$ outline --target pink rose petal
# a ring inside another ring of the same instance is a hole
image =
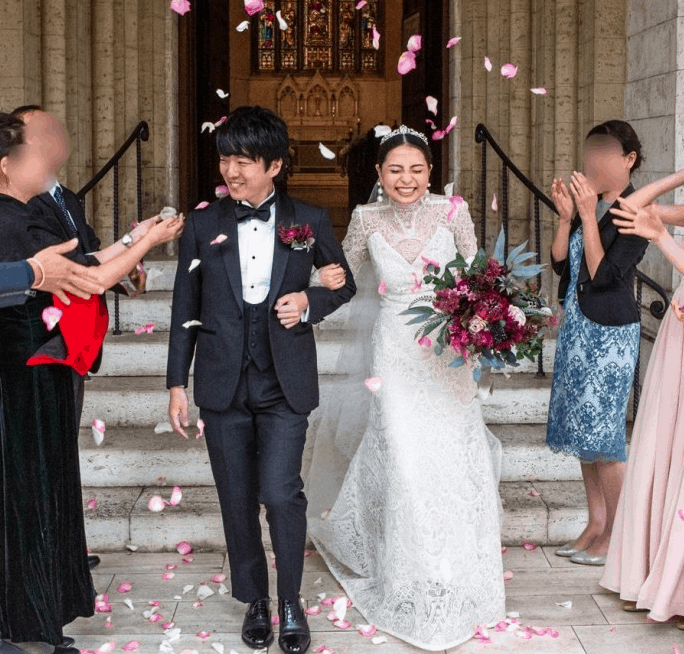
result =
[[[221,573],[212,577],[211,581],[215,583],[220,583],[226,580],[227,576],[225,574]]]
[[[209,206],[209,202],[207,201],[201,201],[195,208],[195,210],[198,210],[203,209]]]
[[[172,493],[169,503],[170,506],[175,506],[179,504],[182,498],[182,492],[180,487],[175,486]]]
[[[489,637],[488,632],[486,628],[486,625],[480,624],[476,629],[475,633],[473,637],[480,643],[492,643],[491,639]]]
[[[192,546],[189,542],[185,541],[180,541],[176,546],[176,550],[182,555],[190,554],[193,550]]]
[[[218,185],[215,189],[215,194],[218,199],[222,199],[230,196],[230,192],[228,187],[225,185]]]
[[[180,15],[185,15],[191,8],[189,0],[171,0],[170,9]]]
[[[321,600],[321,605],[324,606],[332,606],[334,603],[336,598],[332,597],[333,598],[325,598]],[[376,378],[374,379],[378,379],[380,378]]]
[[[492,64],[490,59],[488,58],[490,57],[485,56],[483,61],[485,69],[489,72],[491,72],[492,68]]]
[[[529,551],[533,551],[537,549],[537,545],[531,542],[532,541],[525,540],[523,543],[524,550],[525,549]]]
[[[491,206],[492,211],[497,212],[498,210],[498,202],[497,195],[493,194]]]
[[[97,650],[98,652],[107,653],[113,652],[114,649],[116,644],[113,642],[108,642],[103,645]]]
[[[377,631],[376,625],[368,624],[366,625],[359,625],[358,630],[359,634],[365,637],[370,637],[374,635]]]
[[[428,118],[426,120],[425,118],[425,123],[429,125],[433,131],[437,129],[437,127],[435,123],[432,119]]]
[[[87,502],[87,506],[89,509],[93,509],[97,508],[98,504],[97,500],[95,499],[89,499]]]
[[[204,605],[202,601],[200,600],[193,602],[193,608],[198,609],[203,607]]]
[[[97,446],[101,445],[104,439],[105,429],[106,431],[105,423],[101,420],[95,418],[92,422],[92,435]]]
[[[322,645],[312,651],[316,654],[335,654],[333,650],[325,645]]]
[[[411,289],[413,293],[417,292],[421,289],[422,285],[422,281],[418,274],[414,271],[412,274],[414,278],[414,283]]]
[[[120,584],[118,588],[118,592],[123,594],[124,593],[129,592],[132,588],[132,584],[129,582],[124,581]]]
[[[379,50],[380,46],[380,42],[381,34],[376,28],[377,27],[373,26],[372,33],[372,44],[374,49]]]
[[[174,578],[175,577],[175,573],[171,572],[166,572],[162,574],[162,579],[165,580],[170,580]]]
[[[673,654],[681,654],[681,650],[680,649],[677,645],[676,643],[672,642]]]
[[[508,79],[512,78],[516,75],[518,71],[518,67],[517,67],[511,63],[507,63],[502,66],[501,71],[502,76]]]
[[[447,43],[446,48],[449,49],[459,43],[462,37],[452,37]]]
[[[543,87],[535,87],[537,88],[532,88],[530,89],[533,94],[538,95],[546,95],[547,93],[547,89]]]
[[[217,245],[222,243],[227,240],[228,237],[224,234],[219,234],[215,239],[210,242],[210,245]]]
[[[351,622],[350,622],[346,620],[339,620],[334,622],[333,623],[334,626],[340,629],[345,630],[352,626]]]
[[[680,509],[679,509],[677,513],[678,513],[678,518],[679,516],[680,520],[684,521],[684,510]]]
[[[157,323],[146,323],[146,324],[140,327],[135,329],[135,333],[136,335],[140,335],[144,333],[153,333],[154,328],[156,324]]]
[[[50,306],[43,309],[41,316],[44,323],[48,331],[52,331],[60,320],[63,314],[62,310],[54,306]]]
[[[397,70],[400,75],[404,75],[416,68],[416,59],[415,52],[407,51],[403,52],[399,59],[397,66]]]
[[[447,126],[444,130],[437,130],[433,133],[432,138],[434,140],[441,140],[453,130],[456,125],[458,121],[458,116],[453,116]]]
[[[165,568],[168,570],[172,570],[176,568],[176,565],[171,563],[169,563],[165,565]]]
[[[283,19],[281,10],[277,10],[279,11],[276,11],[276,17],[278,21],[279,27],[281,30],[286,31],[288,28],[288,23]]]
[[[426,104],[429,111],[435,115],[437,115],[438,111],[438,101],[435,97],[431,96],[427,96],[425,100],[426,100]]]
[[[532,489],[529,494],[530,496],[535,497],[539,496],[538,490]]]
[[[504,554],[508,551],[508,547],[506,546],[502,546],[501,549],[501,553]]]
[[[105,627],[108,628],[112,628],[113,626],[112,619],[110,615],[106,620],[105,623]]]
[[[164,631],[169,630],[175,627],[175,622],[173,621],[162,624],[161,626]]]
[[[149,500],[148,507],[149,511],[154,512],[160,512],[165,508],[165,503],[162,497],[157,495],[153,495]]]
[[[274,625],[278,625],[280,621],[279,620],[279,616],[277,615],[273,615],[271,619],[272,624]]]
[[[513,573],[510,571],[506,571],[503,573],[503,577],[505,581],[511,580],[513,577]]]
[[[432,342],[430,338],[428,336],[424,336],[420,338],[418,342],[419,346],[429,348],[432,346]]]
[[[360,9],[364,7],[367,3],[367,0],[361,0],[356,4],[355,8],[358,9]]]
[[[193,554],[185,556],[182,559],[183,563],[190,564],[194,561],[195,558]]]
[[[431,265],[436,268],[440,266],[439,262],[435,260],[433,260],[424,256],[421,256],[422,261],[424,262],[423,271],[423,272],[427,272],[429,266]]]
[[[264,0],[244,0],[244,7],[247,14],[251,16],[256,14],[264,9]]]
[[[122,650],[128,652],[134,651],[134,650],[138,649],[140,645],[139,641],[136,640],[132,640],[127,643],[121,647]]]
[[[308,615],[316,616],[321,614],[322,610],[320,606],[313,606],[315,607],[310,607],[305,609],[304,612]]]
[[[409,39],[407,45],[407,51],[414,53],[420,51],[422,48],[422,36],[418,34],[413,34]]]
[[[201,632],[197,632],[196,636],[201,640],[205,640],[211,637],[211,632],[207,631],[199,631]]]
[[[378,289],[378,293],[381,295],[385,294],[386,292],[386,283],[384,279],[380,282]]]
[[[202,438],[204,436],[205,424],[204,422],[200,417],[197,422],[198,434],[197,432],[196,439]]]
[[[364,383],[368,389],[372,392],[377,392],[380,388],[382,384],[382,379],[379,377],[374,377],[365,380]],[[326,603],[327,599],[322,602],[323,605],[327,605]],[[329,603],[332,604],[332,601]]]
[[[451,209],[447,215],[447,221],[451,222],[453,218],[453,215],[464,202],[463,196],[457,195],[452,195],[449,199],[451,205]]]

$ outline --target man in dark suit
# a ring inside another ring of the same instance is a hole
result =
[[[354,282],[326,211],[292,199],[274,189],[274,180],[284,173],[289,143],[286,125],[277,115],[260,107],[240,107],[216,130],[221,171],[231,196],[189,215],[181,242],[173,298],[167,377],[170,394],[169,414],[175,431],[187,438],[189,366],[195,354],[194,398],[205,426],[205,437],[220,500],[230,566],[233,597],[249,604],[242,630],[243,642],[254,648],[265,648],[273,641],[268,584],[268,567],[261,540],[260,503],[264,503],[278,569],[279,644],[286,653],[302,654],[310,644],[309,630],[299,597],[306,535],[306,504],[300,472],[309,413],[317,406],[319,398],[315,344],[312,327],[355,294]],[[346,285],[335,292],[322,287],[308,288],[311,270],[331,263],[340,263],[346,271]],[[293,226],[300,232],[292,242],[283,229]]]

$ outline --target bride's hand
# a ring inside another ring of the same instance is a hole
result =
[[[318,270],[319,280],[330,290],[337,290],[343,287],[346,281],[346,273],[343,267],[339,264],[330,264],[323,267]]]
[[[183,213],[178,216],[164,220],[158,217],[159,222],[150,228],[145,237],[151,240],[152,246],[169,242],[180,237],[183,231],[185,223]]]

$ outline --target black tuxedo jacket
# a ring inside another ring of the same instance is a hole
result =
[[[620,234],[613,221],[614,216],[608,210],[598,224],[601,241],[605,254],[592,279],[589,273],[585,254],[583,253],[577,280],[577,295],[579,308],[586,317],[594,322],[608,326],[615,326],[639,322],[639,313],[634,296],[634,281],[637,265],[644,256],[649,241],[639,236]],[[569,290],[570,274],[569,256],[561,261],[557,261],[551,256],[553,270],[560,276],[558,295],[562,303]],[[571,225],[570,237],[581,225],[581,217],[576,213]],[[625,198],[634,191],[634,187],[630,184],[621,195]],[[611,208],[620,208],[619,202],[615,201]]]
[[[179,259],[174,288],[167,372],[167,387],[187,386],[190,367],[194,353],[194,400],[199,407],[219,411],[228,410],[236,391],[242,367],[244,338],[242,284],[234,200],[226,198],[188,215],[179,248]],[[334,235],[327,211],[278,194],[276,202],[276,230],[271,282],[268,297],[269,314],[268,329],[275,370],[288,405],[297,413],[309,413],[319,402],[316,350],[312,326],[353,297],[356,287],[341,247]],[[307,291],[309,302],[309,322],[286,329],[281,325],[273,308],[275,301],[284,294]],[[308,287],[312,269],[339,262],[346,270],[346,285],[336,292],[322,287]],[[310,251],[292,249],[280,240],[278,225],[309,225],[314,234],[315,242]],[[182,324],[198,319],[202,326],[186,328]],[[221,233],[228,237],[219,245],[210,244]],[[192,259],[200,259],[200,265],[189,273]]]

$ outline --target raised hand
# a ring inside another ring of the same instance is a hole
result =
[[[552,185],[552,198],[559,215],[561,222],[570,222],[574,211],[574,202],[563,180],[554,178]]]
[[[621,209],[610,209],[610,212],[616,216],[613,220],[620,233],[624,234],[640,236],[647,239],[657,241],[666,233],[666,229],[660,217],[657,205],[651,204],[644,208],[639,208],[627,199],[618,197]]]
[[[573,172],[570,184],[570,190],[577,206],[580,217],[584,220],[595,220],[598,198],[596,190],[583,173],[579,172]]]
[[[151,240],[153,245],[157,245],[169,242],[180,237],[183,231],[185,223],[183,213],[177,217],[164,220],[160,217],[157,217],[159,221],[149,229],[146,236]]]
[[[339,264],[330,264],[319,269],[318,274],[321,282],[330,290],[337,290],[343,287],[346,281],[346,273],[343,267]]]

